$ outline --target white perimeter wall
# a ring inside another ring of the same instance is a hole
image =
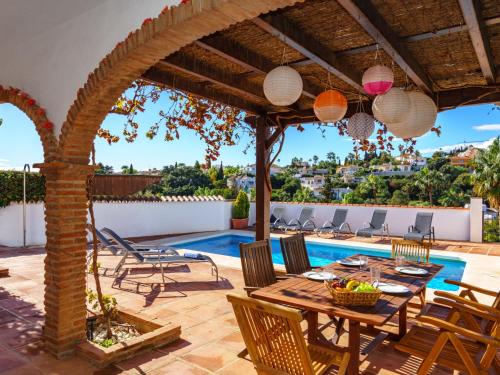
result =
[[[165,234],[226,230],[230,228],[231,208],[233,203],[222,201],[208,201],[202,202],[116,202],[96,203],[94,207],[97,228],[108,227],[125,237],[143,236]],[[22,246],[23,242],[22,209],[22,204],[12,204],[0,210],[0,245],[11,246]],[[27,245],[41,245],[46,243],[43,204],[27,204]]]
[[[125,237],[225,230],[230,229],[230,223],[232,202],[220,201],[203,201],[199,202],[104,202],[95,204],[96,222],[98,228],[109,227]],[[306,204],[315,207],[314,221],[319,227],[327,220],[331,220],[335,209],[341,207],[349,209],[347,220],[354,231],[370,220],[373,210],[379,208],[388,210],[387,218],[391,235],[400,236],[407,232],[408,226],[414,223],[416,212],[434,212],[433,222],[437,239],[444,239],[464,241],[480,241],[479,233],[482,233],[482,210],[434,208],[418,208],[408,207],[318,204]],[[0,245],[11,246],[23,246],[22,204],[14,203],[0,210]],[[46,241],[43,204],[27,204],[27,245],[43,245]],[[294,203],[274,203],[270,206],[280,205],[286,207],[285,216],[288,220],[298,216],[302,205]],[[250,224],[255,224],[255,206],[252,202],[250,212]]]
[[[470,213],[468,209],[452,208],[448,209],[444,208],[421,208],[386,206],[344,205],[304,203],[306,204],[271,202],[271,211],[274,206],[286,206],[285,217],[288,221],[293,218],[297,218],[303,205],[310,206],[315,208],[315,216],[313,220],[317,226],[322,226],[325,221],[332,219],[334,212],[336,208],[347,208],[349,211],[347,217],[347,221],[354,232],[366,222],[370,221],[372,214],[375,209],[385,209],[388,211],[386,220],[389,224],[390,235],[401,236],[407,232],[408,226],[414,224],[415,218],[417,212],[434,212],[433,223],[437,239],[445,239],[467,241],[470,239]],[[255,224],[255,209],[253,203],[250,215],[250,222]]]

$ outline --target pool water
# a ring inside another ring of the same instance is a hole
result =
[[[360,253],[373,256],[390,257],[390,252],[361,246],[346,246],[313,242],[307,240],[306,244],[310,260],[312,266],[323,266],[340,259]],[[186,242],[174,244],[173,247],[200,251],[228,256],[239,257],[239,242],[248,243],[254,241],[254,237],[250,236],[238,235],[229,234]],[[443,281],[446,279],[461,281],[466,263],[458,259],[437,257],[430,256],[430,262],[443,265],[445,266],[441,271],[428,285],[429,288],[443,290],[452,291],[459,290],[456,286],[447,284]],[[277,264],[284,264],[283,258],[281,253],[279,239],[273,238],[271,241],[273,262]]]

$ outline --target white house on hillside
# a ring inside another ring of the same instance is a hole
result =
[[[243,172],[250,175],[255,176],[256,174],[256,164],[250,164],[243,168]],[[270,175],[274,175],[279,173],[283,170],[282,169],[280,166],[273,164],[270,169]]]
[[[309,188],[313,193],[315,197],[322,197],[322,190],[324,186],[325,182],[325,179],[323,175],[314,175],[316,176],[308,177],[301,177],[300,180],[301,186],[304,187]]]

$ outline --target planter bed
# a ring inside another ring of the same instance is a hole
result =
[[[78,355],[90,361],[94,365],[98,367],[105,367],[112,363],[117,362],[132,357],[141,352],[154,348],[163,346],[179,339],[181,331],[180,325],[169,322],[165,322],[158,319],[148,320],[139,315],[123,309],[118,310],[118,316],[121,321],[135,326],[141,335],[113,345],[107,348],[101,346],[88,340],[78,345],[77,349]]]

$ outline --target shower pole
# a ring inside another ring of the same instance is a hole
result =
[[[30,170],[30,166],[29,164],[25,164],[23,168],[23,247],[26,247],[26,173],[31,171]]]

